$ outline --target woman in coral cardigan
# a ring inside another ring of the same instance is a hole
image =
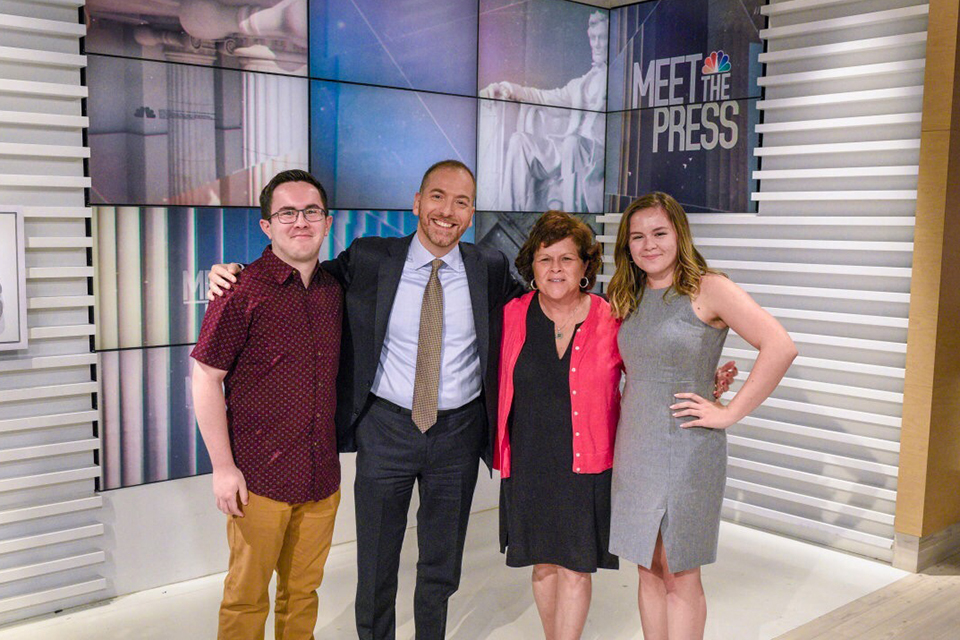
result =
[[[617,569],[618,559],[607,551],[609,539],[611,470],[620,399],[619,385],[622,367],[616,341],[619,322],[612,317],[606,300],[587,292],[594,286],[601,261],[601,250],[588,226],[570,214],[550,210],[538,220],[516,258],[516,267],[533,290],[505,306],[500,376],[498,436],[493,464],[501,473],[501,546],[509,566],[533,566],[533,593],[547,640],[580,639],[591,600],[591,575],[599,568]]]

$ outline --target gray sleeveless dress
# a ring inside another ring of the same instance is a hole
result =
[[[689,296],[675,294],[672,289],[646,290],[638,309],[625,320],[619,331],[618,344],[626,369],[626,384],[623,395],[613,463],[610,552],[650,569],[658,532],[662,534],[669,570],[674,573],[710,563],[716,559],[720,513],[725,484],[727,456],[725,431],[698,427],[683,429],[680,425],[692,417],[674,418],[669,406],[677,401],[672,394],[691,391],[707,399],[712,398],[714,375],[727,332],[705,324],[694,313]]]

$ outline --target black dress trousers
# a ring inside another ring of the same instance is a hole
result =
[[[467,524],[478,473],[478,464],[487,429],[486,418],[482,403],[474,401],[457,410],[443,413],[426,433],[421,433],[407,412],[399,412],[378,402],[370,402],[356,429],[357,471],[355,485],[358,568],[356,608],[358,636],[362,640],[394,640],[396,623],[395,607],[398,585],[398,570],[409,505],[415,480],[418,487],[420,504],[417,514],[419,557],[414,598],[414,615],[417,640],[442,640],[445,636],[448,598],[458,590]]]

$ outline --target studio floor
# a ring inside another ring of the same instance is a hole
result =
[[[831,637],[828,614],[837,610],[855,612],[867,609],[859,599],[897,590],[909,574],[876,562],[733,524],[722,523],[718,562],[703,569],[703,576],[709,607],[706,636],[710,640],[772,639],[815,621],[827,632],[823,635],[790,636],[798,638]],[[0,628],[0,640],[208,640],[216,636],[216,613],[222,587],[223,573],[121,597],[110,601]],[[473,515],[470,526],[461,589],[450,602],[448,639],[532,640],[543,636],[529,586],[529,570],[505,568],[497,543],[497,511],[493,510]],[[636,604],[637,573],[634,565],[623,563],[619,572],[601,572],[594,577],[593,601],[583,638],[591,640],[634,640],[642,638]],[[353,614],[355,545],[345,544],[333,548],[327,564],[325,580],[320,590],[320,611],[315,637],[326,640],[355,640]],[[412,598],[416,549],[415,530],[409,530],[405,541],[398,605],[398,639],[413,639]],[[892,638],[921,638],[909,634],[882,636]],[[267,638],[273,638],[272,619],[268,621]],[[858,635],[835,636],[852,639]]]

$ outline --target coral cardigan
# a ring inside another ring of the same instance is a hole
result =
[[[572,469],[575,473],[594,474],[612,468],[615,434],[618,422],[620,401],[620,383],[623,367],[617,344],[617,334],[620,322],[611,316],[609,304],[602,297],[591,294],[591,309],[572,340],[569,379],[573,432],[573,458]],[[511,455],[508,426],[514,392],[514,369],[526,337],[526,316],[535,293],[531,292],[508,303],[504,309],[499,380],[498,438],[494,448],[494,468],[499,470],[502,478],[510,477]],[[520,393],[537,393],[538,389],[521,389]]]

